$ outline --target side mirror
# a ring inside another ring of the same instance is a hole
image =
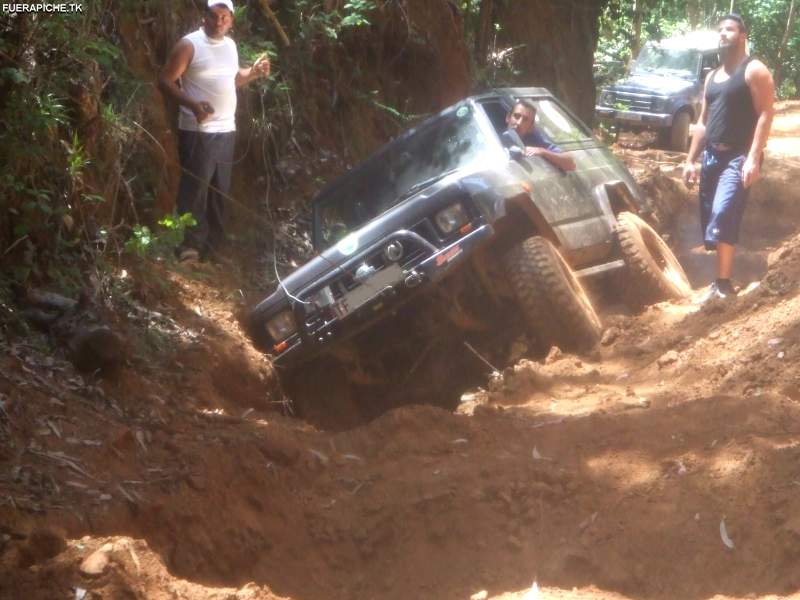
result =
[[[508,149],[509,154],[514,160],[518,160],[524,157],[524,149],[525,145],[518,133],[512,129],[508,129],[501,134],[501,141],[504,147]]]
[[[512,146],[507,148],[510,157],[515,160],[519,161],[524,157],[524,153],[523,149],[517,146]]]

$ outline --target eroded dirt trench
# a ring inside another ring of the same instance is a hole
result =
[[[800,597],[800,288],[800,200],[795,183],[800,175],[800,105],[793,104],[778,115],[764,179],[752,193],[735,276],[746,292],[729,304],[662,303],[634,316],[614,304],[603,305],[606,334],[598,350],[584,357],[554,351],[544,360],[521,359],[504,371],[503,379],[466,394],[455,412],[429,406],[404,406],[341,432],[329,432],[282,414],[268,362],[251,350],[239,330],[233,309],[238,284],[214,268],[202,273],[164,273],[177,292],[154,302],[151,326],[181,349],[160,361],[133,363],[114,382],[78,378],[65,363],[45,356],[30,344],[3,341],[0,479],[0,598],[368,599],[571,598],[699,599]],[[675,216],[669,237],[696,288],[706,285],[713,272],[713,256],[700,252],[694,201],[688,199]],[[675,157],[654,151],[622,152],[634,170],[658,167],[667,180],[675,175]],[[660,188],[665,194],[682,188],[671,180]]]

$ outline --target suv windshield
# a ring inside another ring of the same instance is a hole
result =
[[[634,65],[633,74],[639,75],[653,73],[664,75],[673,75],[684,78],[693,78],[696,74],[701,54],[696,50],[669,48],[650,45],[646,45],[642,50]]]
[[[443,178],[455,170],[476,162],[488,159],[492,150],[477,123],[471,105],[462,105],[415,129],[386,146],[369,160],[344,176],[317,197],[314,203],[314,243],[318,252],[325,249],[415,192]]]

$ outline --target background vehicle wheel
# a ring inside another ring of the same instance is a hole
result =
[[[675,115],[673,122],[669,131],[669,135],[667,149],[675,151],[684,152],[688,151],[689,135],[689,128],[691,120],[691,114],[684,110]]]
[[[505,257],[506,272],[528,325],[534,334],[546,345],[556,345],[565,349],[587,349],[593,346],[600,336],[602,325],[585,291],[555,246],[545,238],[535,236],[525,240],[509,251]]]
[[[621,212],[617,217],[617,237],[627,269],[624,275],[625,279],[622,285],[626,302],[636,309],[650,303],[670,299],[683,299],[691,294],[691,286],[681,265],[669,247],[655,230],[638,216],[629,212]]]

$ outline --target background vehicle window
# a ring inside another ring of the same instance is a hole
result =
[[[695,78],[697,74],[697,68],[700,61],[700,55],[698,51],[694,50],[661,47],[647,44],[642,50],[633,67],[633,74],[643,75],[651,73],[665,75],[672,75],[685,78]]]

